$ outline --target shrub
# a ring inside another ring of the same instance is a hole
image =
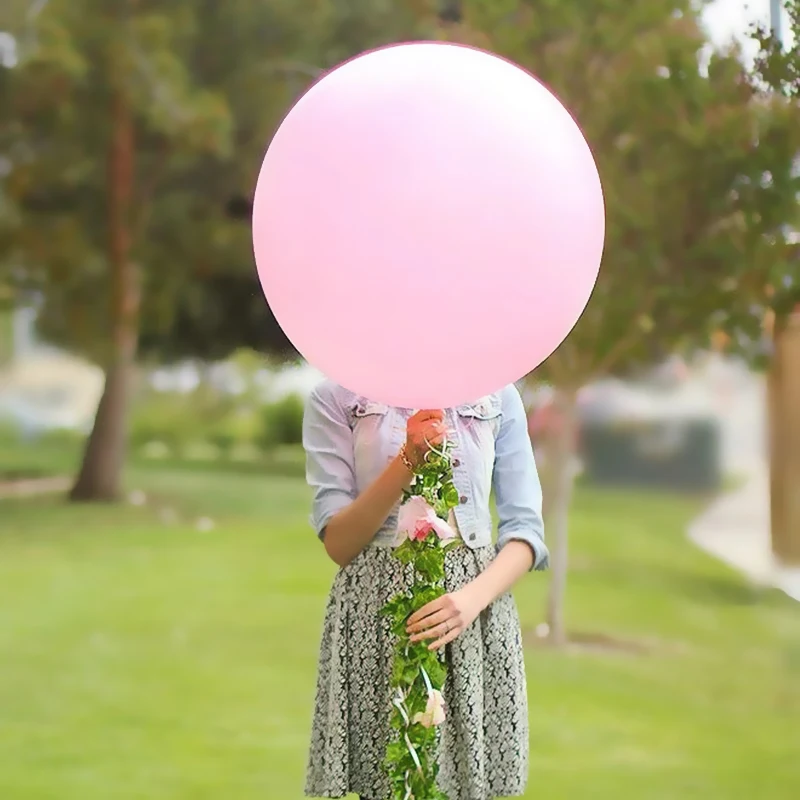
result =
[[[152,391],[141,397],[134,407],[131,418],[130,435],[131,444],[136,448],[143,448],[154,443],[163,443],[174,456],[181,454],[190,443],[197,438],[200,431],[200,422],[193,410],[192,396],[171,392],[162,392]]]
[[[0,419],[0,443],[11,445],[19,443],[22,438],[20,427],[9,420]]]
[[[64,447],[75,448],[86,441],[87,433],[73,428],[53,428],[42,433],[38,440],[43,444],[50,445],[57,447]]]
[[[264,449],[269,449],[276,446],[287,445],[298,445],[302,443],[302,427],[304,407],[304,400],[296,394],[291,394],[279,401],[270,404],[263,407],[261,415],[261,424],[258,436],[258,445]]]
[[[258,437],[259,431],[259,419],[254,412],[246,408],[231,410],[228,414],[221,416],[211,424],[206,433],[207,440],[219,450],[221,455],[228,458],[236,450],[253,444]]]

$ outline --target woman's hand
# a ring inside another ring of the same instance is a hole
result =
[[[440,447],[444,441],[447,433],[445,423],[444,412],[440,410],[423,410],[412,416],[407,423],[407,432],[405,448],[405,452],[412,465],[416,467],[422,464],[427,453],[431,446]]]
[[[458,591],[444,595],[429,603],[410,616],[406,627],[412,642],[434,639],[428,649],[437,650],[458,637],[477,617],[483,609],[479,595],[467,585]]]

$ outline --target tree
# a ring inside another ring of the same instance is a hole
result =
[[[713,53],[704,71],[699,67],[708,48],[692,3],[661,0],[639,4],[607,0],[588,9],[578,0],[503,0],[464,0],[462,24],[446,28],[444,35],[489,47],[528,68],[558,94],[580,122],[597,159],[607,201],[607,239],[601,275],[588,308],[566,341],[534,376],[552,381],[564,421],[550,458],[548,530],[554,553],[548,616],[553,642],[561,644],[567,637],[563,611],[567,572],[567,523],[572,481],[569,464],[576,423],[576,391],[597,376],[631,369],[706,336],[726,308],[739,308],[738,295],[753,279],[753,266],[767,259],[769,234],[794,217],[796,183],[790,164],[800,142],[800,120],[794,107],[757,98],[745,78],[736,49]],[[747,313],[736,315],[734,328],[756,330],[761,320]]]
[[[106,371],[105,387],[72,496],[76,500],[117,498],[125,455],[127,400],[132,367],[136,354],[145,275],[141,264],[152,259],[153,226],[151,212],[163,180],[185,172],[185,161],[198,156],[223,157],[230,151],[232,123],[223,96],[194,83],[183,62],[195,45],[196,13],[188,2],[144,4],[131,0],[102,3],[95,0],[53,0],[38,17],[33,35],[20,54],[20,63],[6,74],[9,103],[15,116],[6,129],[13,171],[7,182],[23,217],[16,230],[14,253],[33,287],[59,286],[59,293],[45,291],[45,302],[59,296],[85,299],[68,307],[75,338],[82,337]]]
[[[798,347],[800,343],[800,326],[796,317],[800,309],[800,245],[797,226],[787,231],[776,231],[771,240],[771,262],[766,263],[763,278],[756,286],[755,306],[766,310],[767,330],[773,345],[767,364],[770,426],[770,479],[772,548],[777,558],[788,563],[800,564],[800,504],[796,488],[800,479],[800,458],[798,454],[800,427],[800,396],[791,387],[799,385]],[[773,101],[797,107],[800,94],[800,1],[788,0],[785,5],[793,44],[787,49],[773,32],[761,26],[754,27],[753,34],[760,46],[753,70],[753,83],[757,91],[773,97]],[[800,171],[800,152],[795,161],[796,172]]]
[[[419,31],[429,12],[428,2],[395,5],[311,0],[230,0],[224,4],[211,0],[51,0],[34,20],[25,0],[15,0],[6,26],[16,25],[20,64],[0,71],[0,98],[7,113],[0,115],[0,151],[10,154],[12,171],[6,182],[15,211],[0,227],[0,263],[14,265],[16,281],[43,296],[42,333],[78,349],[106,366],[106,385],[72,497],[83,501],[117,497],[125,451],[128,384],[140,339],[147,354],[168,358],[190,354],[213,357],[239,346],[257,343],[282,350],[286,343],[263,310],[253,268],[249,228],[228,211],[247,203],[267,140],[290,102],[327,66],[363,48]]]
[[[288,357],[296,355],[265,302],[253,269],[250,236],[252,205],[252,192],[265,143],[279,118],[275,113],[276,107],[282,113],[322,71],[364,50],[404,39],[428,38],[435,29],[436,3],[425,0],[399,4],[376,3],[372,0],[351,0],[347,4],[333,0],[315,5],[315,13],[304,15],[305,43],[281,58],[263,59],[261,37],[244,40],[238,28],[236,42],[219,42],[219,30],[225,30],[225,10],[212,4],[217,13],[206,17],[209,37],[214,37],[217,51],[230,61],[219,71],[227,76],[225,92],[242,136],[237,140],[238,174],[236,181],[218,181],[213,194],[228,221],[240,224],[228,227],[227,247],[220,255],[229,262],[198,277],[159,316],[143,319],[142,354],[168,360],[186,357],[218,359],[240,346]],[[254,95],[262,95],[261,81],[270,76],[282,87],[265,118],[253,119],[254,110],[264,109],[251,101]]]
[[[244,274],[222,273],[195,280],[176,300],[166,325],[161,320],[145,320],[140,341],[141,358],[162,363],[176,362],[185,359],[199,359],[205,361],[222,360],[240,347],[286,359],[297,357],[296,352],[280,327],[261,293],[256,275],[251,270]]]

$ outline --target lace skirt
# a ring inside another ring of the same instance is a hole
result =
[[[312,797],[341,798],[353,793],[372,800],[387,800],[391,793],[382,767],[389,729],[390,698],[388,685],[393,644],[387,620],[378,614],[384,603],[410,582],[409,570],[398,563],[386,547],[369,547],[336,576],[329,598],[323,630],[305,794]],[[512,596],[506,593],[491,605],[460,637],[446,647],[448,677],[444,690],[447,717],[441,728],[439,785],[451,800],[487,800],[524,795],[527,780],[529,749],[527,697],[519,619]],[[461,588],[486,568],[494,556],[493,546],[473,550],[463,546],[451,549],[446,556],[446,583],[448,592]]]

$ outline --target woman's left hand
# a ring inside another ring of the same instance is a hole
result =
[[[446,594],[427,604],[409,617],[407,627],[411,642],[416,642],[434,639],[429,650],[437,650],[458,637],[477,617],[483,609],[478,598],[468,585],[455,592]]]

